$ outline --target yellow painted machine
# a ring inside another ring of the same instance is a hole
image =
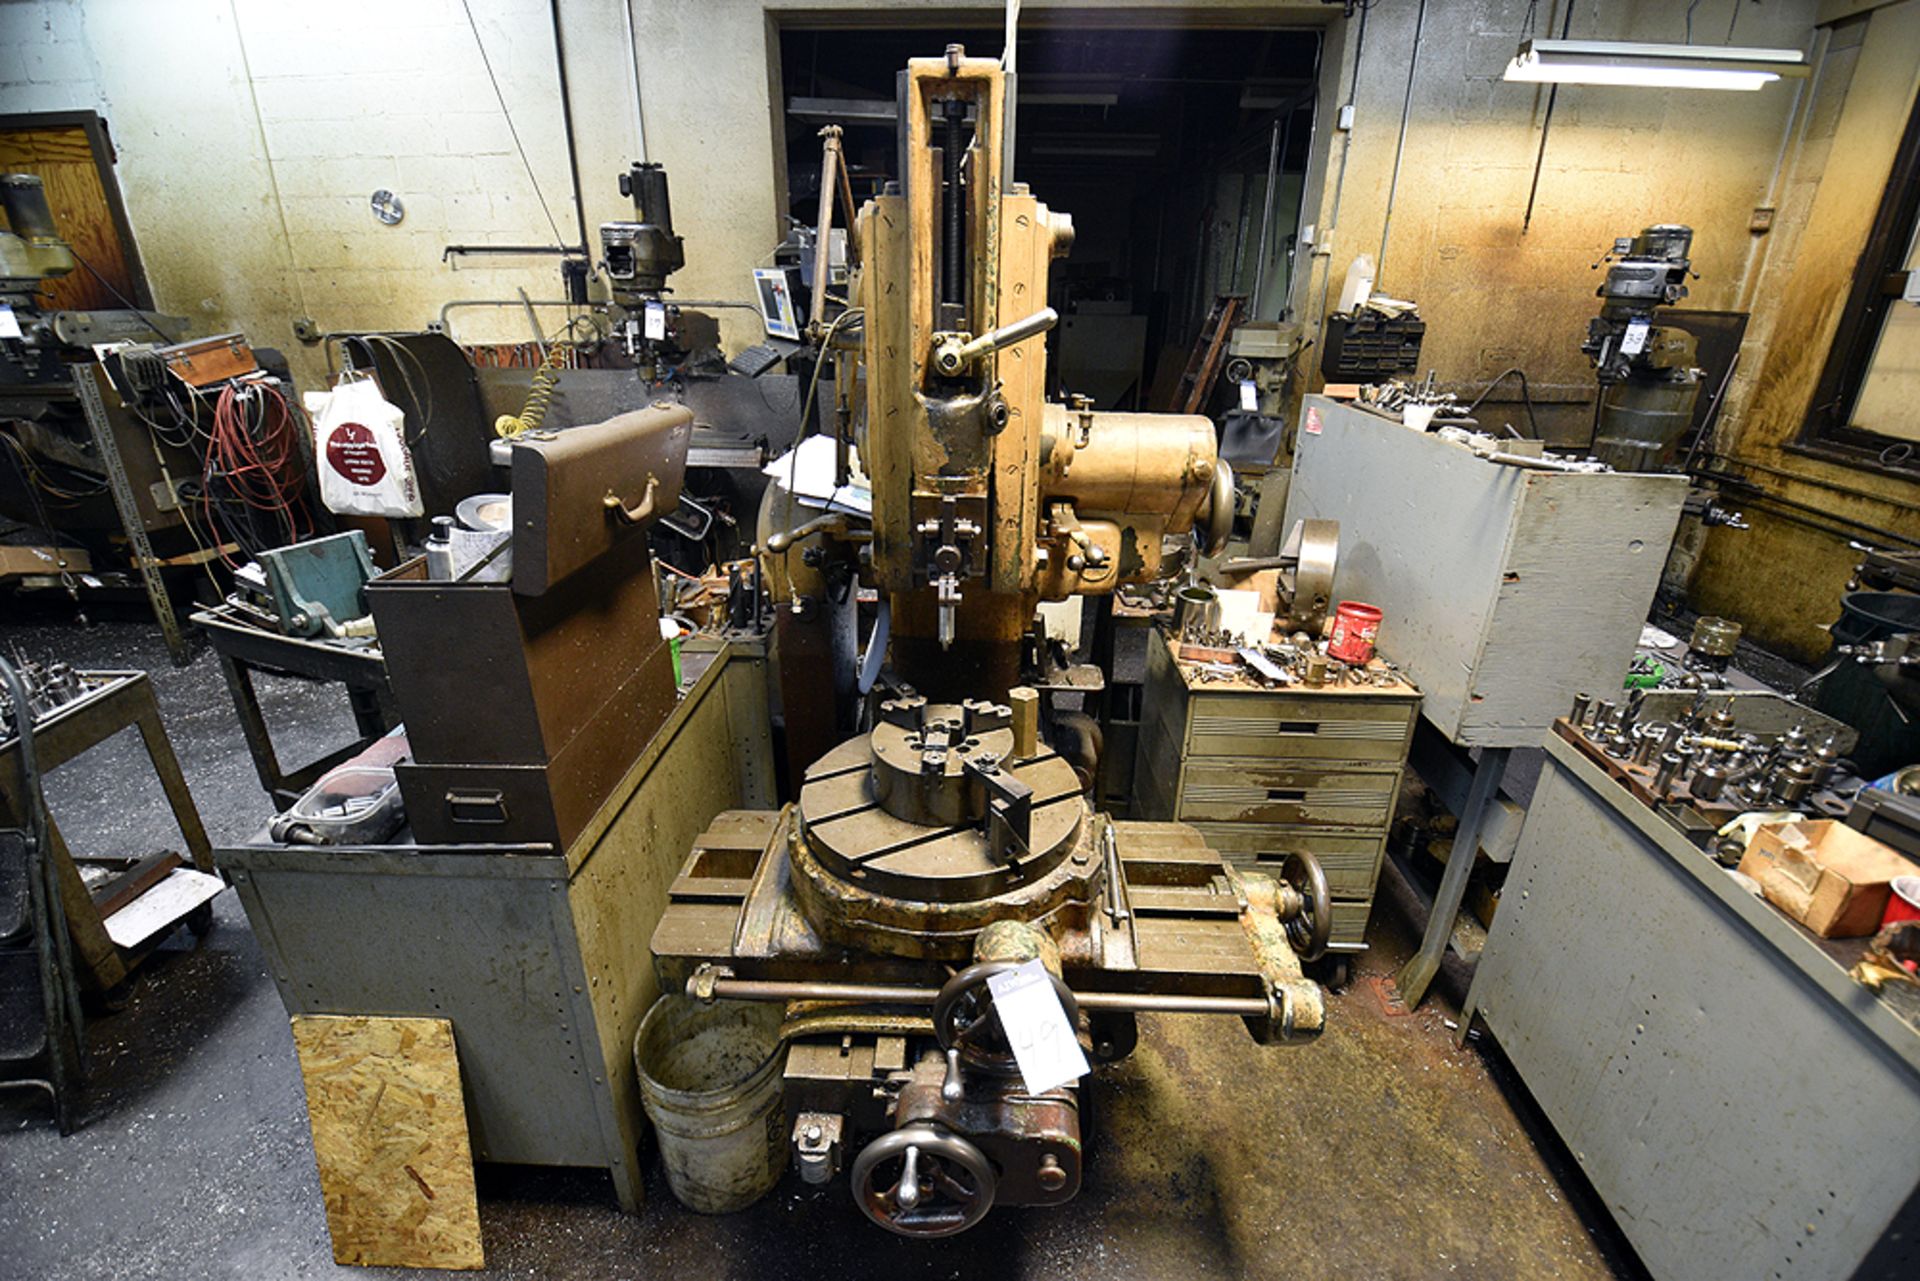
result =
[[[838,363],[841,445],[857,445],[873,488],[870,529],[850,514],[804,515],[783,493],[762,512],[761,545],[778,603],[783,690],[833,688],[803,628],[831,615],[855,578],[879,589],[891,620],[892,685],[870,695],[856,733],[812,760],[785,810],[723,814],[684,864],[652,942],[663,986],[699,998],[787,1002],[786,1129],[802,1176],[825,1183],[847,1162],[855,1200],[876,1223],[907,1236],[943,1236],[976,1224],[993,1204],[1057,1204],[1078,1191],[1082,1145],[1078,1075],[1036,1079],[1034,1017],[1060,1015],[1085,1069],[1130,1052],[1140,1010],[1239,1016],[1261,1042],[1312,1039],[1324,1023],[1322,992],[1300,966],[1324,947],[1331,922],[1326,880],[1307,853],[1288,860],[1283,880],[1233,870],[1184,823],[1118,823],[1090,806],[1074,768],[1040,733],[1036,692],[1017,685],[1021,642],[1039,600],[1103,593],[1159,575],[1167,537],[1223,542],[1232,512],[1232,483],[1207,418],[1094,412],[1045,400],[1048,268],[1071,244],[1071,223],[1010,179],[1007,82],[998,63],[950,46],[945,57],[910,61],[903,83],[902,179],[858,213],[853,307],[815,333]],[[786,699],[790,736],[800,719],[792,692]]]

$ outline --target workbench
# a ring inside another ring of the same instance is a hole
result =
[[[377,641],[292,637],[266,627],[230,603],[195,612],[190,620],[203,630],[219,659],[257,774],[277,809],[287,809],[325,772],[362,751],[396,724],[383,656]],[[252,678],[258,672],[344,686],[359,738],[289,772],[279,763]]]
[[[566,845],[418,844],[406,828],[390,844],[321,847],[275,843],[263,828],[245,843],[215,852],[235,885],[289,1015],[378,1015],[450,1019],[458,1051],[474,1159],[484,1161],[605,1168],[624,1209],[636,1209],[642,1192],[637,1150],[642,1115],[632,1056],[633,1033],[658,993],[649,940],[675,874],[698,834],[723,810],[775,805],[763,644],[739,640],[722,646],[578,836]]]
[[[1361,952],[1390,823],[1422,694],[1375,659],[1364,683],[1266,688],[1246,673],[1216,680],[1201,666],[1176,657],[1166,633],[1156,627],[1148,639],[1148,664],[1135,775],[1135,815],[1143,819],[1187,821],[1200,830],[1214,849],[1236,865],[1278,864],[1295,849],[1312,853],[1323,866],[1334,901],[1330,952]]]
[[[1492,1034],[1653,1275],[1672,1279],[1905,1278],[1920,1275],[1920,1037],[1912,991],[1892,986],[1878,997],[1846,974],[1867,940],[1820,940],[1755,896],[1575,745],[1555,735],[1468,998],[1461,1033],[1475,1020]]]

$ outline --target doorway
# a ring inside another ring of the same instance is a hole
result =
[[[1220,295],[1242,295],[1241,319],[1281,320],[1291,295],[1295,243],[1313,134],[1321,32],[1306,29],[1109,26],[1072,12],[1051,11],[1024,19],[1017,48],[1015,173],[1047,206],[1073,215],[1074,249],[1052,271],[1049,301],[1063,318],[1048,340],[1052,395],[1085,394],[1103,409],[1165,409],[1209,309]],[[896,176],[895,78],[911,57],[937,56],[953,40],[977,56],[1002,50],[1001,29],[834,27],[803,23],[780,28],[778,57],[785,137],[785,216],[810,226],[817,216],[821,126],[841,124],[857,202]]]

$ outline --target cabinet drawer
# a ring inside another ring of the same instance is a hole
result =
[[[1190,756],[1284,758],[1317,761],[1401,762],[1405,756],[1416,706],[1411,700],[1285,696],[1248,696],[1196,695],[1192,701],[1188,743]]]
[[[1205,836],[1209,845],[1233,864],[1277,874],[1288,852],[1303,850],[1315,856],[1325,872],[1331,893],[1343,897],[1366,898],[1372,895],[1384,845],[1384,836],[1323,832],[1265,824],[1239,824],[1203,821],[1192,824]]]
[[[1178,818],[1187,821],[1219,820],[1336,829],[1385,828],[1390,818],[1399,779],[1398,769],[1374,771],[1306,769],[1255,761],[1220,762],[1192,760],[1187,767],[1178,800]]]

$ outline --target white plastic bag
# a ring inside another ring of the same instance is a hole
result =
[[[404,440],[404,413],[385,399],[376,383],[368,376],[344,374],[330,393],[307,393],[306,404],[314,426],[315,463],[320,476],[321,500],[334,514],[391,517],[419,517],[424,511],[411,455]]]

